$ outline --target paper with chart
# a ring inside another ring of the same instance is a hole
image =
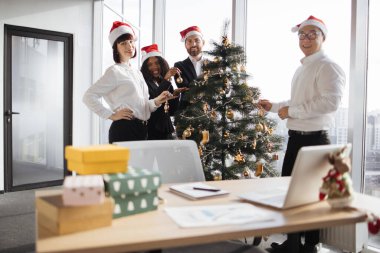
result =
[[[198,206],[168,207],[164,211],[181,227],[187,228],[196,227],[204,227],[224,225],[244,224],[252,222],[272,220],[274,218],[272,213],[247,203],[235,203],[233,204],[220,205]]]

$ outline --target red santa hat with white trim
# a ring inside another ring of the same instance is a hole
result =
[[[314,26],[320,29],[324,35],[325,37],[327,34],[327,30],[326,26],[322,20],[315,17],[311,15],[311,16],[307,17],[309,18],[307,19],[301,23],[295,26],[290,30],[293,32],[297,32],[304,27],[309,25]]]
[[[146,46],[142,48],[141,47],[142,63],[150,57],[157,56],[163,57],[160,51],[158,49],[158,45],[156,44],[151,44],[153,45]]]
[[[184,30],[180,32],[181,37],[181,41],[183,42],[187,39],[186,38],[192,35],[197,35],[201,37],[202,39],[203,37],[203,35],[200,28],[197,26],[191,26],[189,27]]]
[[[124,34],[130,34],[132,35],[134,40],[136,41],[137,39],[137,37],[131,25],[128,24],[120,21],[114,21],[113,24],[112,28],[111,28],[109,36],[109,40],[111,44],[112,47],[117,38]]]

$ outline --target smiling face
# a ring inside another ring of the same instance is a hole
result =
[[[161,75],[161,70],[160,65],[158,59],[158,58],[153,56],[147,59],[147,66],[150,74],[156,79],[160,77]]]
[[[117,50],[119,54],[121,63],[122,62],[125,62],[134,57],[135,53],[135,43],[133,39],[127,39],[117,43]]]
[[[321,30],[318,28],[314,26],[306,26],[299,30],[299,38],[304,38],[303,39],[299,39],[299,46],[305,56],[309,56],[320,51],[322,47],[322,45],[324,41],[324,36]],[[307,36],[302,36],[300,37],[300,35],[305,35]],[[315,36],[315,39],[311,39],[309,38],[314,38]]]
[[[190,56],[195,57],[196,57],[202,53],[202,49],[204,44],[204,40],[198,35],[192,35],[188,37],[187,37],[185,42],[185,46],[187,51]]]

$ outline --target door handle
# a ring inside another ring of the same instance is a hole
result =
[[[5,113],[5,116],[12,116],[14,114],[21,114],[18,112],[12,112],[11,110],[7,110]]]

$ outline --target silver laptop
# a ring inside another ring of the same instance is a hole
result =
[[[288,185],[278,186],[273,186],[272,188],[268,189],[259,190],[242,194],[238,196],[244,200],[281,209],[286,209],[319,201],[319,189],[322,184],[322,179],[333,166],[328,162],[328,154],[342,149],[346,146],[347,147],[344,152],[349,155],[351,151],[351,144],[334,144],[332,145],[311,146],[301,148],[298,153],[293,169],[290,181]]]

